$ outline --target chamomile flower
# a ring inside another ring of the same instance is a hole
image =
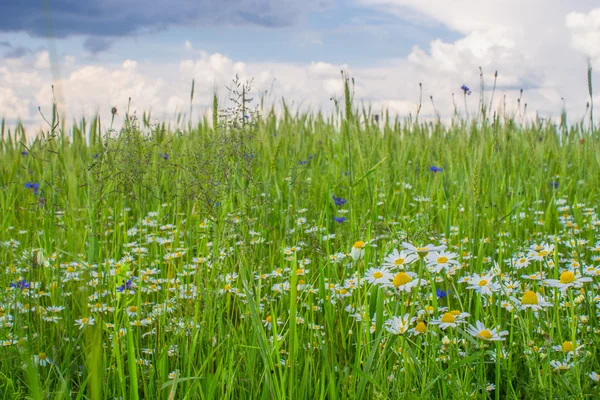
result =
[[[600,381],[600,375],[599,375],[594,371],[591,372],[587,374],[590,378],[591,379],[596,382]]]
[[[393,277],[389,282],[384,284],[384,286],[390,287],[395,289],[400,292],[409,292],[415,287],[420,285],[424,283],[425,281],[421,279],[415,279],[417,276],[417,274],[410,272],[405,272],[401,271],[396,274]]]
[[[561,345],[557,345],[552,347],[553,350],[564,353],[569,354],[573,353],[578,354],[579,352],[584,346],[579,344],[578,342],[564,341]]]
[[[443,330],[447,329],[449,327],[456,328],[459,324],[463,324],[467,322],[463,320],[471,315],[465,312],[462,312],[458,310],[453,310],[455,311],[446,312],[440,317],[437,319],[430,320],[430,324],[437,325]]]
[[[356,261],[360,259],[364,256],[364,251],[366,244],[364,241],[356,241],[352,247],[350,254],[352,258]]]
[[[568,354],[567,358],[561,361],[557,360],[553,360],[549,363],[553,370],[557,372],[566,371],[573,367],[574,363],[570,361],[570,357]]]
[[[408,333],[412,336],[417,336],[422,335],[431,334],[435,336],[438,335],[434,332],[428,330],[427,326],[424,321],[419,321],[414,327],[408,330]],[[414,317],[412,322],[414,322],[415,318]]]
[[[429,244],[423,247],[418,247],[411,244],[407,242],[403,242],[402,247],[406,250],[408,254],[415,254],[419,256],[419,257],[423,257],[427,255],[432,252],[440,252],[445,249],[445,245],[436,246],[432,244]]]
[[[467,287],[467,289],[472,289],[484,296],[489,296],[496,292],[500,289],[500,285],[493,282],[494,275],[487,274],[482,276],[474,274],[468,282],[470,286]]]
[[[93,317],[83,317],[83,318],[75,320],[75,325],[82,329],[87,325],[94,325],[95,321]]]
[[[497,329],[492,329],[486,328],[484,324],[480,321],[476,321],[476,326],[470,325],[467,327],[466,331],[473,336],[486,341],[502,341],[506,339],[503,336],[509,335],[507,330],[498,332]]]
[[[385,321],[384,326],[387,331],[391,333],[396,335],[403,334],[408,330],[410,323],[410,319],[409,314],[406,314],[402,317],[395,316]]]
[[[368,283],[373,284],[388,284],[392,278],[392,274],[385,268],[371,268],[365,272],[365,279]]]
[[[577,288],[581,288],[583,285],[583,283],[592,282],[592,278],[588,277],[581,277],[578,271],[573,272],[568,270],[561,272],[559,280],[551,279],[547,279],[543,282],[549,286],[559,288],[564,294],[570,287]]]
[[[547,302],[541,294],[529,290],[524,293],[520,300],[516,298],[511,296],[510,298],[517,307],[521,310],[531,309],[535,311],[539,311],[546,307],[550,307],[554,304]]]
[[[404,251],[399,252],[396,248],[383,260],[383,266],[393,269],[394,268],[403,269],[419,258],[416,254],[410,254]]]
[[[45,352],[42,352],[34,356],[34,360],[35,364],[40,366],[43,367],[44,367],[52,363],[52,361],[47,356]]]
[[[444,269],[449,270],[454,266],[458,266],[459,264],[458,260],[456,260],[457,255],[458,254],[444,251],[438,252],[439,251],[434,251],[427,254],[426,259],[427,267],[430,272],[435,273],[439,273]]]

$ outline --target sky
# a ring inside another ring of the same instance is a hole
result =
[[[108,122],[112,106],[125,110],[131,97],[131,112],[151,111],[154,118],[171,121],[178,113],[189,113],[191,83],[195,81],[193,106],[195,119],[209,110],[215,90],[226,107],[226,87],[237,74],[243,80],[253,80],[254,93],[265,96],[265,101],[279,107],[282,98],[297,111],[332,111],[334,98],[343,97],[342,69],[355,79],[355,102],[371,106],[376,113],[387,108],[392,115],[406,116],[416,111],[422,87],[422,117],[451,116],[455,108],[462,115],[475,116],[481,94],[497,113],[515,113],[522,88],[522,104],[527,103],[526,119],[558,117],[564,107],[572,124],[583,118],[589,98],[587,82],[588,61],[593,68],[592,79],[600,84],[600,5],[597,0],[175,0],[24,0],[18,1],[0,0],[0,116],[12,125],[21,120],[32,132],[44,126],[41,112],[49,115],[54,97],[67,122],[98,114]],[[470,87],[472,92],[465,105],[462,84]],[[600,85],[593,101],[600,107]],[[480,91],[480,67],[483,72],[484,92]],[[497,70],[496,93],[490,95]]]

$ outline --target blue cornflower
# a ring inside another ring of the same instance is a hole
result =
[[[304,165],[308,164],[308,161],[306,160],[302,160],[297,163],[300,165]]]
[[[332,197],[336,206],[341,206],[345,204],[347,200],[343,198],[339,197],[336,197],[334,194]]]
[[[450,290],[444,291],[438,288],[437,290],[436,288],[436,294],[439,299],[442,299],[447,297],[450,292]]]
[[[252,153],[245,153],[244,156],[245,158],[250,159],[254,159],[255,157],[256,156]]]
[[[430,168],[430,172],[431,171],[435,173],[440,172],[443,170],[441,167],[431,166]]]
[[[25,185],[26,190],[27,189],[31,189],[33,190],[35,195],[37,195],[39,192],[40,183],[27,182]]]
[[[13,288],[17,288],[21,290],[30,288],[31,284],[32,283],[28,282],[24,279],[23,279],[21,280],[20,280],[15,283],[10,283],[10,287]]]
[[[466,95],[471,95],[472,92],[471,91],[468,86],[464,85],[462,85],[461,88]]]
[[[117,291],[122,292],[123,292],[126,290],[130,290],[132,287],[132,282],[131,280],[127,280],[124,284],[118,287],[117,286]]]
[[[342,223],[346,221],[346,218],[344,217],[334,217],[333,220],[339,223]]]
[[[99,154],[97,153],[93,155],[93,158],[96,159],[98,158]]]
[[[21,154],[23,156],[27,156],[29,153],[26,151],[22,151]]]
[[[160,153],[159,156],[164,159],[167,160],[169,159],[169,157],[168,153]]]
[[[559,182],[557,181],[553,181],[549,183],[550,186],[555,189],[558,189],[559,185]]]

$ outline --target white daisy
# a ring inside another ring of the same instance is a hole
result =
[[[508,335],[508,331],[503,331],[497,332],[497,329],[490,329],[486,328],[484,324],[480,321],[476,321],[476,326],[469,325],[466,331],[473,336],[486,341],[502,341],[506,339],[502,337]]]

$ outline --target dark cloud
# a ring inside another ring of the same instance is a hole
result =
[[[87,38],[84,42],[84,48],[94,54],[107,50],[114,43],[114,39],[105,37],[97,36],[92,36]]]
[[[22,0],[18,1],[2,0],[0,7],[0,32],[25,32],[34,36],[62,38],[75,35],[95,37],[85,47],[89,49],[105,49],[110,45],[109,41],[98,41],[98,37],[116,38],[165,29],[172,26],[197,26],[235,24],[246,24],[273,27],[287,26],[293,24],[302,16],[331,4],[335,0],[136,0],[45,0]]]
[[[0,41],[0,48],[8,49],[2,54],[3,57],[8,59],[21,58],[29,54],[31,54],[34,52],[32,50],[26,47],[22,46],[13,46],[10,42],[4,41]]]

